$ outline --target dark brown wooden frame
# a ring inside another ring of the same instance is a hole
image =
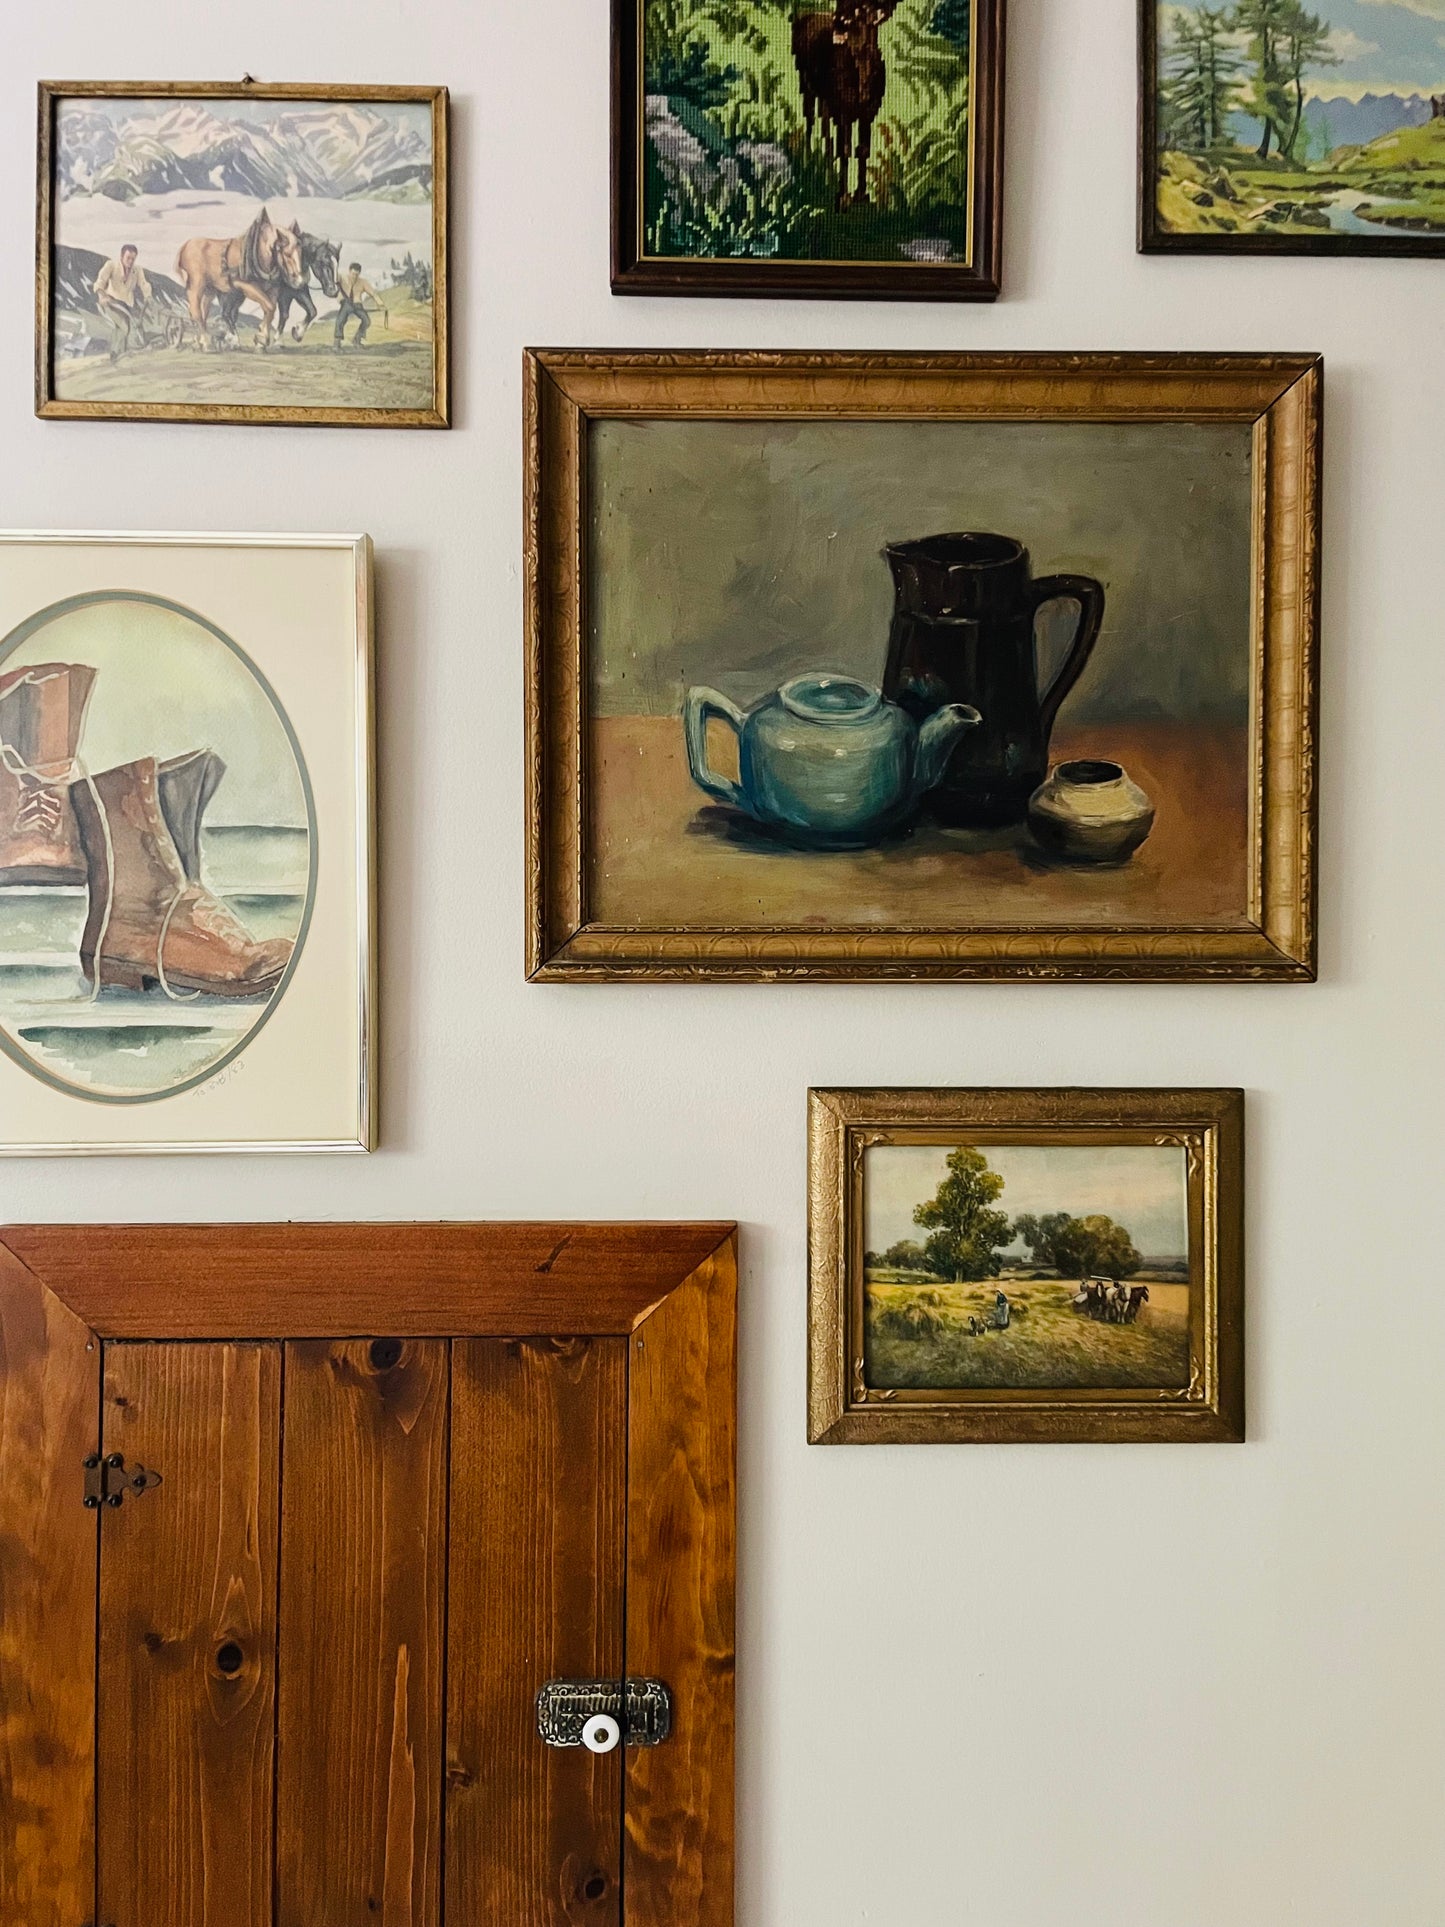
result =
[[[1238,1090],[924,1089],[813,1089],[809,1101],[809,1440],[814,1444],[1242,1441],[1245,1435],[1244,1316],[1244,1093]],[[867,1150],[876,1144],[1109,1143],[1178,1145],[1188,1157],[1191,1269],[1196,1287],[1191,1308],[1190,1383],[1180,1390],[895,1391],[867,1385],[861,1331],[864,1306],[863,1183]]]
[[[1001,284],[1003,204],[1005,58],[1005,0],[975,0],[972,37],[973,90],[970,102],[974,259],[966,264],[916,264],[678,260],[644,256],[639,232],[641,133],[639,122],[640,17],[645,0],[612,0],[612,290],[614,294],[837,299],[987,301],[997,299]]]
[[[38,92],[35,383],[35,413],[45,419],[98,419],[306,426],[449,427],[448,244],[448,89],[419,86],[262,83],[245,76],[241,82],[152,82],[124,81],[39,82]],[[434,363],[431,407],[416,409],[101,401],[66,401],[53,395],[53,319],[51,297],[54,209],[54,119],[56,103],[65,98],[244,98],[256,99],[409,102],[431,106],[433,147],[433,309]]]
[[[240,1339],[306,1332],[320,1338],[367,1334],[444,1338],[568,1335],[630,1339],[626,1670],[668,1680],[681,1713],[669,1745],[627,1753],[624,1871],[628,1927],[672,1927],[682,1895],[694,1927],[730,1927],[733,1917],[733,1692],[735,1518],[736,1232],[727,1224],[528,1224],[40,1226],[0,1230],[0,1790],[8,1821],[0,1845],[0,1919],[73,1927],[95,1919],[95,1584],[99,1516],[79,1505],[81,1459],[98,1447],[103,1343],[113,1339]],[[682,1466],[690,1501],[684,1510],[651,1502]]]
[[[1376,236],[1335,233],[1276,235],[1264,233],[1178,233],[1165,228],[1159,223],[1157,201],[1158,56],[1157,0],[1138,0],[1139,87],[1138,92],[1138,251],[1145,253],[1174,253],[1331,256],[1415,257],[1445,255],[1445,233],[1437,237],[1385,231]]]
[[[1315,355],[813,353],[529,350],[525,370],[528,879],[527,974],[536,981],[1065,979],[1119,981],[1311,980],[1315,973],[1315,862],[1323,362]],[[591,422],[627,418],[747,420],[1230,421],[1250,424],[1254,451],[1252,571],[1252,776],[1247,917],[1237,926],[957,926],[932,930],[853,926],[622,927],[596,922],[589,908],[588,432]]]

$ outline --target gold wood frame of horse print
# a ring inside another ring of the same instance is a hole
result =
[[[410,427],[448,426],[447,93],[441,88],[267,85],[243,83],[42,82],[39,92],[36,409],[42,417]]]
[[[1315,356],[774,354],[534,351],[527,364],[530,859],[529,974],[538,979],[1308,979],[1314,974],[1315,731],[1322,366]]]
[[[371,546],[366,536],[10,534],[0,536],[0,1155],[224,1151],[358,1151],[375,1144]]]
[[[810,1311],[809,1436],[812,1443],[1238,1441],[1244,1439],[1244,1096],[1238,1090],[852,1089],[809,1093]]]

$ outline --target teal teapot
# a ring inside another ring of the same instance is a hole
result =
[[[924,795],[938,783],[960,738],[982,721],[978,711],[964,704],[943,705],[920,725],[872,685],[848,677],[815,673],[796,677],[745,712],[714,690],[694,687],[686,696],[684,722],[690,773],[699,787],[792,843],[809,848],[843,850],[866,848],[912,822]],[[709,765],[706,732],[710,717],[725,721],[738,735],[739,779],[736,783]]]

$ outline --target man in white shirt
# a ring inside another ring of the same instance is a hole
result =
[[[111,332],[110,359],[114,361],[131,346],[133,336],[138,337],[142,311],[152,298],[151,286],[138,263],[138,250],[134,244],[126,244],[122,248],[118,259],[107,260],[92,286],[102,317],[106,320]]]
[[[363,278],[360,262],[351,262],[346,273],[338,277],[339,306],[337,311],[334,333],[334,346],[338,351],[345,346],[345,328],[348,321],[354,318],[358,319],[359,324],[355,337],[355,347],[365,347],[370,324],[370,316],[364,303],[368,297],[381,307],[380,298],[370,283]]]

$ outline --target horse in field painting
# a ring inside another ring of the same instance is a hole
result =
[[[275,225],[265,207],[242,235],[225,240],[194,237],[181,245],[176,270],[186,291],[193,330],[202,349],[213,346],[207,324],[209,305],[214,298],[224,314],[229,302],[251,301],[262,310],[262,324],[255,346],[262,351],[272,345],[281,283],[299,285],[303,278],[300,224],[288,229]]]

